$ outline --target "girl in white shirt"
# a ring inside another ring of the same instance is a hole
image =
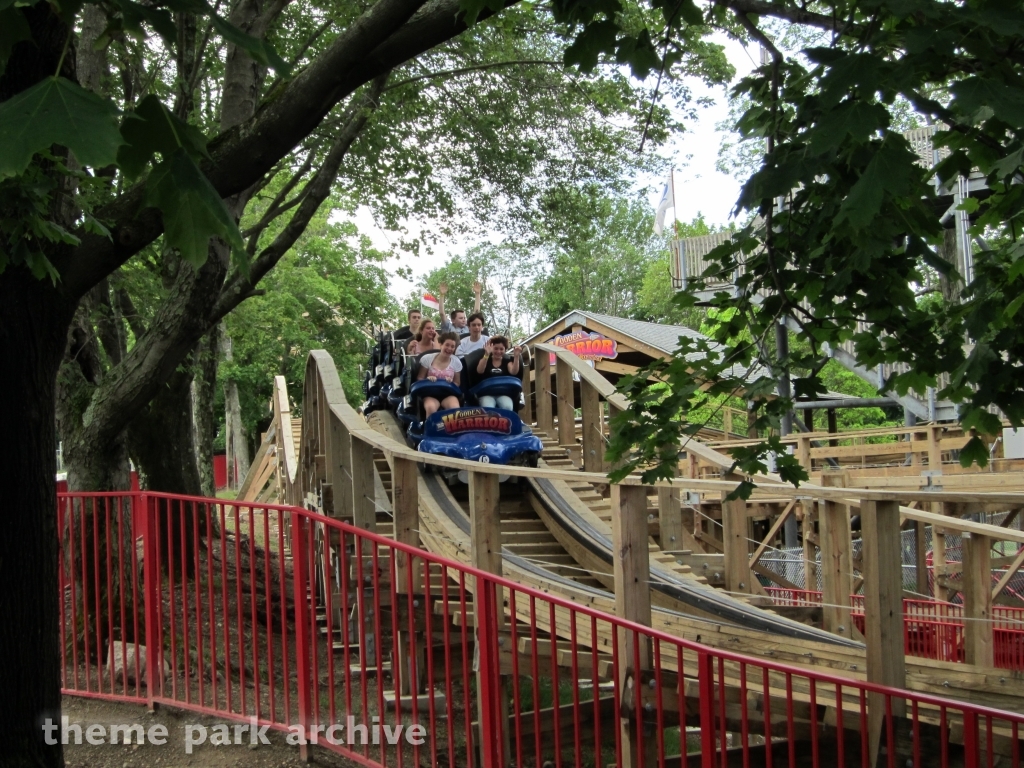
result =
[[[446,333],[439,336],[440,351],[434,354],[428,354],[421,357],[417,380],[442,381],[448,381],[460,387],[460,374],[463,368],[462,363],[455,355],[458,336],[454,333]],[[437,398],[431,397],[423,397],[424,412],[429,416],[441,409],[449,409],[458,408],[460,404],[458,397],[451,395],[439,402]]]

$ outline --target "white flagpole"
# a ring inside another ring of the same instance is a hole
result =
[[[678,226],[677,206],[674,185],[674,166],[670,170],[670,183],[673,205],[673,234],[676,240],[679,235]]]

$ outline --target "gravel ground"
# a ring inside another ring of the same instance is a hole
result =
[[[164,708],[152,714],[140,706],[74,697],[64,697],[62,714],[68,718],[70,723],[111,725],[116,724],[139,724],[146,730],[156,724],[163,724],[168,730],[167,744],[161,746],[152,744],[113,745],[108,743],[97,745],[71,743],[64,748],[67,768],[191,768],[297,768],[301,766],[318,765],[333,768],[356,768],[357,764],[318,747],[310,747],[311,763],[300,761],[298,747],[286,744],[286,734],[268,730],[266,735],[271,744],[255,746],[243,745],[213,746],[207,743],[194,747],[191,756],[185,752],[185,724],[202,724],[209,730],[214,723],[226,722],[193,713]],[[248,732],[241,737],[248,743]]]

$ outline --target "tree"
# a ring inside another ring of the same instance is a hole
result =
[[[577,190],[559,189],[546,200],[553,223],[541,233],[541,250],[546,252],[549,267],[531,289],[531,307],[543,325],[575,308],[616,315],[632,316],[638,312],[644,275],[664,248],[664,242],[653,234],[653,215],[644,203],[604,193],[595,187]]]
[[[473,284],[478,281],[482,284],[481,311],[487,320],[486,326],[492,335],[499,334],[520,338],[525,334],[519,324],[527,311],[524,297],[536,270],[535,259],[527,248],[508,243],[494,244],[487,242],[470,247],[465,254],[451,256],[446,264],[427,273],[419,283],[419,288],[436,295],[442,284],[447,285],[446,313],[460,308],[469,313],[474,305]]]
[[[9,728],[0,751],[4,765],[60,765],[61,747],[44,745],[37,727],[38,715],[59,708],[54,470],[57,373],[70,337],[78,368],[70,368],[63,420],[78,450],[76,481],[87,485],[114,484],[130,444],[147,441],[125,435],[129,419],[150,410],[147,432],[162,422],[179,430],[190,377],[178,371],[185,361],[206,370],[198,345],[223,316],[257,289],[258,282],[286,254],[326,195],[343,159],[378,103],[388,72],[429,51],[457,62],[454,49],[443,48],[470,27],[480,28],[504,6],[462,5],[455,0],[382,0],[368,7],[356,4],[299,9],[286,3],[236,2],[224,18],[206,4],[172,0],[144,5],[125,0],[105,5],[3,3],[0,9],[0,235],[0,365],[11,385],[0,425],[6,437],[0,459],[10,515],[0,555],[0,578],[12,587],[2,597],[0,715]],[[711,74],[721,67],[721,52],[702,42],[698,26],[680,35],[696,54],[690,58],[681,44],[666,45],[660,58],[646,26],[661,14],[632,19],[630,29],[567,50],[566,58],[592,71],[599,58],[633,64],[643,74],[662,64]],[[147,249],[167,270],[166,299],[138,332],[100,339],[88,332],[106,318],[136,319],[110,276]],[[294,213],[275,241],[241,237],[236,225],[248,200],[280,172],[295,176],[294,195],[279,202]],[[569,32],[598,18],[563,7],[525,11],[549,32]],[[669,120],[663,107],[646,114],[632,101],[633,123],[655,140]],[[394,179],[415,179],[427,190],[437,189],[428,170],[410,175],[399,161],[391,167]],[[188,466],[169,466],[158,453],[146,460],[177,483]],[[600,149],[611,148],[585,120],[574,123]],[[296,41],[287,66],[268,42]],[[603,120],[616,113],[610,101],[595,102],[582,90]],[[163,42],[152,47],[143,42],[146,30],[156,30]],[[406,126],[420,125],[415,113],[402,115]],[[436,72],[406,72],[408,82]],[[567,163],[561,146],[547,156]],[[669,19],[669,30],[681,30],[684,23]],[[217,87],[207,89],[206,75],[216,77]],[[498,163],[515,180],[523,174]],[[117,63],[116,78],[105,63]],[[170,402],[152,407],[165,394]],[[432,113],[420,102],[420,116]]]
[[[713,254],[707,279],[729,276],[743,263],[736,296],[722,292],[710,304],[736,310],[730,321],[719,324],[712,343],[684,345],[675,360],[660,368],[671,394],[653,397],[636,378],[623,385],[634,403],[621,419],[611,455],[627,459],[623,471],[644,466],[648,478],[669,474],[680,437],[695,427],[686,419],[695,400],[694,377],[715,377],[722,392],[741,386],[766,404],[761,427],[777,429],[792,403],[774,396],[775,382],[792,372],[795,395],[819,394],[828,348],[852,341],[859,364],[869,368],[888,362],[904,367],[885,382],[885,389],[923,394],[945,372],[951,376],[938,395],[958,402],[961,425],[990,435],[1002,426],[993,405],[1016,426],[1024,417],[1018,373],[1024,357],[1024,339],[1017,315],[1024,302],[1024,269],[1016,223],[1024,203],[1019,183],[1024,155],[1024,122],[1020,26],[1006,22],[1016,11],[999,2],[952,4],[922,0],[902,3],[874,0],[865,4],[826,3],[816,11],[763,3],[760,11],[828,32],[826,41],[806,47],[799,58],[782,54],[743,6],[729,5],[748,36],[768,49],[771,60],[739,84],[734,93],[750,103],[739,121],[741,136],[765,140],[763,159],[743,187],[737,207],[757,215]],[[940,219],[959,177],[973,173],[986,179],[986,195],[965,199],[960,207],[969,217],[971,273],[953,262]],[[902,133],[909,103],[919,123],[937,126],[934,143],[946,155],[933,172]],[[741,455],[742,471],[763,470],[768,452],[777,453],[782,477],[797,482],[807,476],[773,439]],[[764,354],[765,344],[785,317],[808,345],[778,360]],[[929,301],[920,295],[932,269],[944,278],[943,301]],[[961,463],[986,462],[988,453],[981,439],[973,439],[961,453]],[[766,374],[741,380],[731,366],[757,363]],[[680,297],[680,307],[693,307],[694,295]],[[700,367],[683,364],[696,355],[705,361]]]

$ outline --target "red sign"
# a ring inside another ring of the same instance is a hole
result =
[[[468,432],[488,432],[507,435],[511,433],[511,422],[509,418],[489,412],[482,408],[463,409],[444,415],[441,420],[446,434],[453,435]]]
[[[617,344],[614,339],[608,338],[600,334],[583,331],[578,331],[554,337],[549,343],[572,352],[584,360],[613,359],[617,356]]]

